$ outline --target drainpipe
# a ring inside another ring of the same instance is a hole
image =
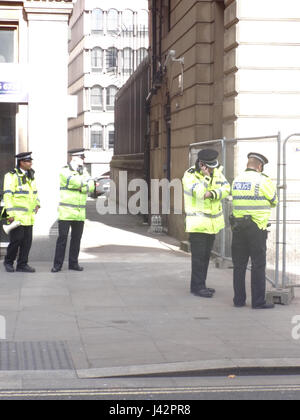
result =
[[[167,98],[167,103],[165,106],[165,118],[167,137],[167,153],[166,172],[167,178],[170,183],[171,179],[171,111],[170,96],[168,93]]]
[[[152,0],[152,83],[153,85],[155,78],[156,80],[157,66],[157,20],[156,16],[157,8],[157,0]]]

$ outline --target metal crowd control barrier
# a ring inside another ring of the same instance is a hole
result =
[[[267,259],[267,280],[274,288],[278,289],[281,287],[279,278],[280,268],[280,239],[281,223],[280,219],[281,201],[280,193],[282,186],[280,185],[281,173],[281,136],[279,132],[277,135],[256,137],[228,139],[219,139],[190,144],[189,161],[190,166],[194,165],[199,150],[209,147],[218,151],[220,163],[224,168],[224,174],[227,180],[231,183],[237,174],[245,170],[247,162],[247,154],[254,151],[259,152],[269,157],[270,162],[266,168],[267,174],[273,179],[277,186],[277,190],[279,201],[277,208],[273,211],[270,219],[271,227],[269,230]],[[229,216],[232,210],[231,205],[231,196],[223,201],[223,208],[226,226],[217,236],[213,252],[222,261],[231,261],[231,229],[229,223]]]
[[[283,288],[289,288],[300,287],[300,193],[299,189],[300,183],[299,163],[300,153],[300,133],[296,133],[288,136],[283,143],[283,225],[282,260],[282,284]]]

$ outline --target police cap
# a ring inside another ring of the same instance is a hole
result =
[[[199,152],[198,155],[198,160],[204,163],[207,167],[211,168],[215,168],[219,166],[219,163],[217,159],[218,155],[218,153],[216,150],[207,148],[209,149],[204,149]]]
[[[68,155],[69,154],[72,156],[81,156],[85,154],[86,149],[82,148],[78,148],[76,149],[72,149],[68,151]]]
[[[264,165],[268,163],[268,159],[264,156],[261,154],[253,152],[249,153],[247,157],[249,158],[247,159],[252,158],[254,158],[258,160]]]
[[[24,153],[20,153],[15,156],[15,158],[19,161],[29,160],[33,160],[31,156],[32,154],[32,152],[22,152]]]

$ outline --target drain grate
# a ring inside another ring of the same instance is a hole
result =
[[[0,341],[0,371],[19,370],[68,370],[73,369],[73,363],[66,343],[61,341],[57,342],[48,342],[44,341],[40,342],[16,342]]]

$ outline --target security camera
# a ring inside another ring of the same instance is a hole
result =
[[[163,65],[164,69],[165,69],[170,59],[173,61],[176,55],[176,51],[174,50],[169,50],[165,60],[164,67]]]

